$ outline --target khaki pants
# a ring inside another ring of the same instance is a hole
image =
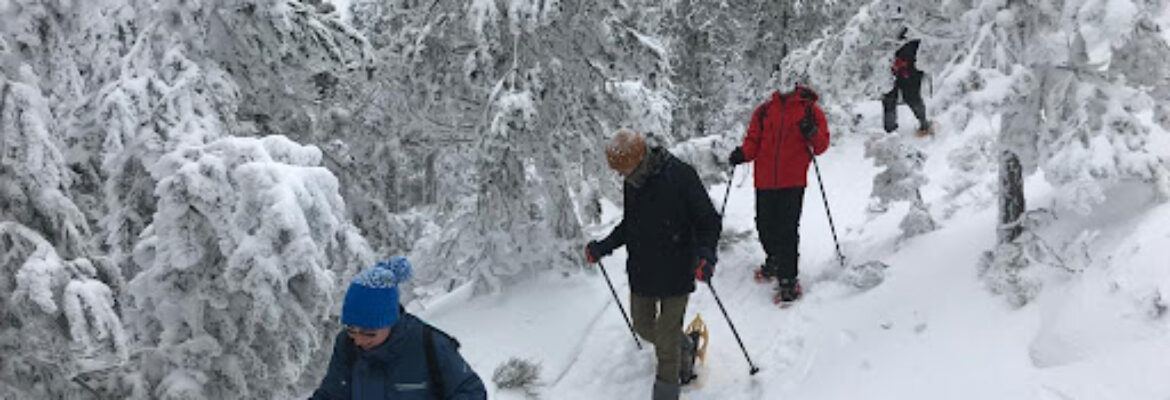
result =
[[[681,344],[683,320],[689,295],[684,295],[662,298],[644,297],[631,293],[630,300],[633,326],[636,333],[646,341],[654,344],[657,361],[657,370],[656,375],[658,380],[670,383],[678,383],[681,357]]]

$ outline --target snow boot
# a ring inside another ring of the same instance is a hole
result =
[[[896,90],[882,96],[883,112],[883,127],[886,133],[890,133],[896,131],[898,127],[897,120],[897,102],[898,96]]]
[[[776,277],[777,273],[775,267],[770,267],[766,264],[762,264],[759,268],[755,270],[753,274],[753,278],[756,282],[761,284],[766,283],[772,282]]]
[[[688,384],[696,378],[695,365],[696,352],[698,347],[698,332],[692,332],[692,334],[680,333],[683,337],[680,341],[680,348],[681,356],[679,372],[679,380],[682,385]]]
[[[652,396],[652,400],[679,400],[681,392],[681,385],[677,383],[664,382],[656,379],[653,387]]]
[[[915,131],[915,137],[922,138],[934,135],[934,123],[928,123],[920,126],[918,130]]]
[[[758,283],[762,284],[770,282],[774,279],[774,275],[768,274],[763,268],[759,268],[753,271],[753,279]]]
[[[778,290],[776,295],[774,298],[774,302],[783,306],[787,306],[794,302],[799,300],[802,296],[803,292],[802,286],[797,278],[785,279],[778,280]]]

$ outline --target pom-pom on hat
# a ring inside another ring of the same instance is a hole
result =
[[[399,320],[399,284],[409,279],[412,273],[412,266],[405,257],[395,256],[385,261],[381,261],[354,277],[346,293],[341,315],[341,324],[364,329],[383,329],[393,325]]]
[[[647,152],[647,146],[644,137],[639,133],[629,129],[620,129],[614,135],[610,143],[606,148],[606,157],[609,166],[616,171],[628,173],[640,164]]]

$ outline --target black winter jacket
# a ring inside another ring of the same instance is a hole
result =
[[[917,54],[920,43],[920,40],[916,39],[913,39],[904,44],[895,52],[895,57],[898,58],[904,59],[911,62],[916,62]]]
[[[626,244],[629,257],[626,265],[631,291],[635,294],[647,297],[663,297],[683,295],[695,291],[694,274],[700,254],[714,255],[721,228],[721,222],[703,185],[693,167],[676,158],[664,149],[656,147],[646,157],[659,157],[658,166],[639,188],[627,183],[623,186],[624,198],[623,219],[610,235],[600,243],[602,253],[607,254]]]

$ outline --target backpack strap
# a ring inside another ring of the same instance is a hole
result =
[[[424,349],[428,371],[433,389],[431,392],[434,398],[438,400],[443,400],[446,390],[446,383],[441,372],[437,354],[435,349],[434,338],[436,333],[451,341],[451,342],[457,350],[461,344],[452,336],[424,322]]]
[[[431,392],[434,398],[438,400],[442,400],[445,393],[445,383],[441,372],[439,368],[437,356],[434,346],[434,329],[425,324],[424,329],[425,353],[428,371],[433,388]]]

